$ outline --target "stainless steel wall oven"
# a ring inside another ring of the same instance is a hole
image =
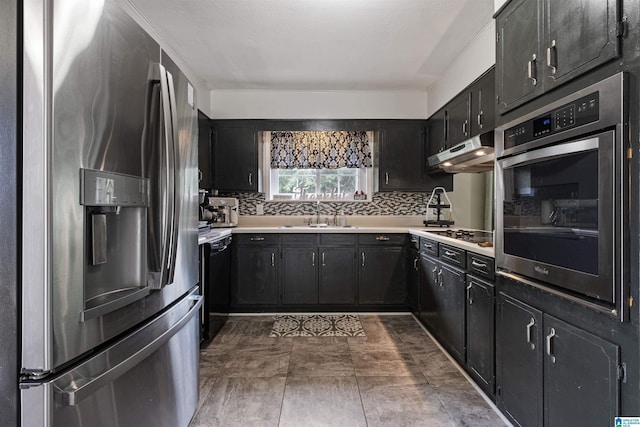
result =
[[[628,222],[628,198],[624,196],[628,187],[628,169],[626,157],[628,139],[625,131],[627,110],[626,105],[627,77],[620,73],[547,105],[501,127],[496,135],[496,221],[496,266],[502,275],[549,291],[624,319],[621,303],[628,296],[623,281],[625,226]]]

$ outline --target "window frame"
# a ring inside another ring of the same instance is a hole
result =
[[[372,190],[374,186],[373,180],[375,164],[368,168],[353,168],[358,170],[358,187],[356,190],[363,191],[366,195],[366,199],[362,200],[355,200],[353,196],[345,198],[336,198],[316,197],[315,193],[304,199],[286,199],[272,198],[279,193],[272,192],[278,188],[278,175],[277,173],[280,169],[271,168],[271,160],[270,156],[271,150],[271,131],[263,131],[260,136],[262,140],[260,143],[263,147],[262,151],[263,188],[266,202],[279,202],[294,203],[314,201],[327,201],[351,203],[357,203],[370,202]],[[316,169],[316,181],[318,184],[321,175],[321,171],[329,171],[334,169]],[[370,142],[374,140],[374,131],[367,131]],[[372,161],[375,161],[374,148],[376,144],[371,144],[372,156]]]

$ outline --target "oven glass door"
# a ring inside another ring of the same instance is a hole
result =
[[[602,300],[614,303],[614,277],[613,272],[614,252],[614,184],[614,132],[610,131],[583,139],[547,147],[498,161],[501,189],[498,202],[502,234],[498,249],[498,265],[514,272]]]

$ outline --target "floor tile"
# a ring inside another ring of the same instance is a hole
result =
[[[386,426],[400,427],[417,426],[456,426],[434,391],[424,378],[402,377],[359,377],[358,382],[367,421],[369,427]]]
[[[507,425],[502,420],[469,383],[470,389],[465,390],[455,389],[444,387],[434,388],[440,400],[454,422],[456,426],[491,427],[498,427]]]
[[[192,422],[190,427],[237,426],[268,426],[273,427],[278,425],[282,400],[286,381],[285,377],[273,377],[271,378],[218,378],[212,386],[207,394],[202,398],[203,402]]]
[[[346,341],[344,344],[327,344],[322,346],[314,345],[295,346],[291,353],[288,374],[291,377],[322,376],[353,376],[355,373],[351,355]]]
[[[361,403],[356,378],[352,377],[308,377],[288,378],[285,391],[279,427],[288,427],[343,426],[347,427],[366,426],[366,422]]]
[[[279,376],[286,376],[290,357],[290,346],[283,348],[279,345],[267,345],[241,349],[236,348],[233,352],[223,357],[222,363],[220,368],[219,375],[223,377],[251,377],[255,378]]]
[[[422,373],[417,364],[410,353],[402,349],[392,345],[386,346],[375,344],[351,346],[351,352],[356,376],[410,376],[423,377]]]

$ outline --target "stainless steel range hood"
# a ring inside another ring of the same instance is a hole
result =
[[[449,173],[470,172],[480,172],[493,170],[494,164],[494,132],[492,131],[476,136],[453,147],[431,156],[428,159],[428,165],[430,170],[442,170]]]

